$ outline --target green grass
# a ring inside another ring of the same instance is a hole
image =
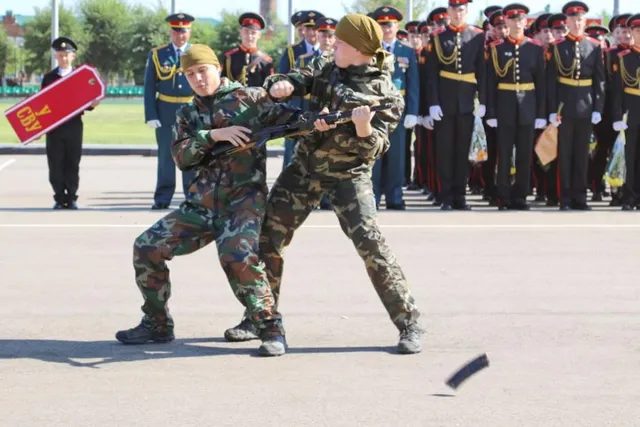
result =
[[[84,144],[125,144],[138,145],[145,144],[156,145],[154,131],[144,123],[144,111],[142,99],[111,99],[107,98],[94,110],[85,113],[83,117],[84,127]],[[15,143],[19,142],[8,121],[3,117],[0,121],[0,143]],[[0,99],[0,108],[3,112],[21,100],[19,99]],[[283,146],[283,139],[268,142],[268,146]],[[32,143],[44,142],[44,137],[37,141]]]

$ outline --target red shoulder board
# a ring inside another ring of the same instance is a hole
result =
[[[618,46],[614,46],[610,47],[606,49],[605,48],[605,52],[611,52],[618,48]]]
[[[617,54],[619,56],[617,57],[622,57],[626,55],[632,51],[629,49],[627,49],[622,51]]]
[[[235,48],[225,53],[225,56],[229,56],[235,53],[239,50],[239,48]]]
[[[446,26],[445,28],[441,28],[432,32],[431,34],[434,35],[442,33],[446,30]]]
[[[560,38],[556,39],[552,42],[550,43],[553,44],[557,44],[565,40],[565,38]]]
[[[543,44],[539,41],[535,39],[529,38],[527,36],[526,41],[539,46],[542,47],[543,47]]]
[[[601,44],[600,41],[595,39],[591,37],[584,37],[588,40],[594,44],[599,45]]]
[[[501,39],[494,41],[490,43],[490,46],[497,46],[505,42],[503,41],[505,40],[499,40]]]

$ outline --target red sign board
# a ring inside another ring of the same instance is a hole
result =
[[[88,108],[93,101],[104,99],[106,92],[106,87],[99,74],[94,68],[88,65],[82,65],[69,74],[27,98],[5,111],[5,115],[22,144],[26,145],[54,129]]]

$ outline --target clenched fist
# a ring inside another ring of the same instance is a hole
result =
[[[362,106],[352,109],[352,121],[355,126],[357,135],[362,138],[368,137],[372,134],[373,130],[371,125],[371,121],[375,113],[371,111],[369,106]]]
[[[289,97],[293,93],[294,89],[293,85],[287,81],[283,80],[284,81],[279,81],[273,84],[270,89],[269,93],[272,98],[279,99]]]
[[[362,126],[366,125],[370,123],[375,113],[371,111],[369,106],[362,106],[352,109],[352,120],[356,127]]]

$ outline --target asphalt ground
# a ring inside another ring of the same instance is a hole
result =
[[[137,235],[163,215],[150,210],[155,179],[155,157],[87,157],[82,159],[78,211],[53,211],[45,156],[0,156],[0,320],[0,425],[12,427],[45,426],[488,426],[637,426],[640,419],[640,289],[638,277],[640,229],[640,212],[622,212],[600,203],[593,212],[562,212],[545,207],[529,212],[504,212],[482,207],[478,198],[470,198],[477,209],[470,212],[439,212],[416,193],[408,193],[409,208],[406,212],[379,211],[381,228],[404,270],[423,315],[423,353],[407,356],[394,354],[397,334],[370,284],[363,265],[331,212],[315,211],[288,247],[281,305],[290,349],[285,357],[270,359],[254,357],[258,342],[230,344],[222,338],[223,330],[239,322],[242,310],[229,289],[212,246],[171,262],[173,293],[170,305],[176,322],[177,341],[166,345],[122,346],[113,339],[116,331],[138,324],[142,299],[133,279],[132,244]],[[486,351],[491,364],[454,391],[443,383],[464,362]],[[279,172],[282,158],[269,159],[270,182]]]

